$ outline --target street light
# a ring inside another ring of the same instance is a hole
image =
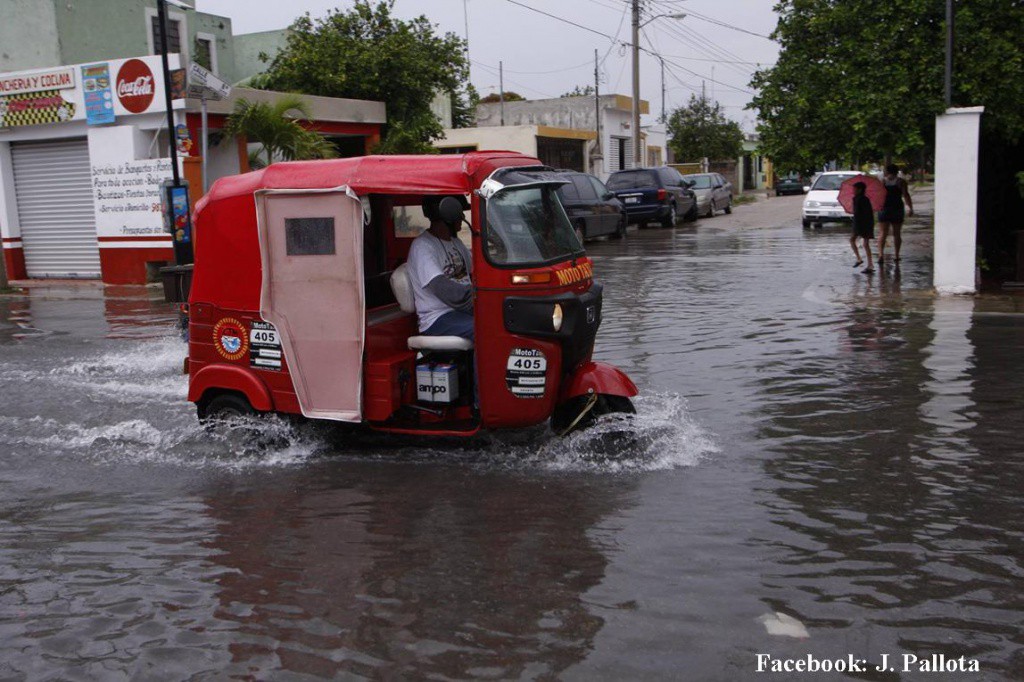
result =
[[[642,159],[640,144],[640,107],[639,103],[640,97],[639,72],[639,32],[642,27],[659,18],[668,18],[680,20],[686,17],[686,13],[665,13],[652,16],[642,23],[640,21],[640,0],[632,0],[632,41],[633,45],[632,116],[634,167],[640,167]],[[662,74],[665,65],[662,61]],[[661,91],[664,99],[664,86]]]

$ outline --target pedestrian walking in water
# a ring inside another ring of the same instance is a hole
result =
[[[874,212],[870,201],[866,195],[866,184],[862,182],[857,182],[853,184],[855,192],[853,202],[853,233],[850,239],[851,247],[855,255],[856,261],[853,267],[857,268],[866,261],[861,259],[857,244],[857,240],[861,238],[867,265],[862,272],[869,274],[873,272],[870,243],[874,236]]]
[[[901,231],[905,216],[904,209],[904,200],[906,204],[906,216],[913,216],[913,206],[907,183],[903,178],[899,177],[899,167],[891,163],[885,168],[883,182],[886,192],[885,203],[878,216],[880,231],[878,246],[878,262],[882,264],[887,237],[892,232],[895,254],[895,262],[899,262],[902,242]]]

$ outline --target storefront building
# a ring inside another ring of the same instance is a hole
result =
[[[171,176],[161,59],[153,55],[0,74],[0,232],[8,278],[95,278],[109,284],[141,284],[154,279],[159,267],[173,260],[171,238],[163,229],[159,185]],[[309,96],[307,103],[315,120],[302,123],[330,138],[343,156],[366,154],[379,140],[386,113],[383,103]],[[229,100],[210,103],[209,183],[222,176],[249,170],[247,140],[226,140],[219,132],[238,97],[271,102],[281,93],[236,88]],[[173,103],[180,172],[189,182],[193,201],[202,195],[200,102],[177,98]],[[170,69],[180,67],[179,54],[171,54]]]
[[[161,146],[160,132],[166,125],[160,57],[149,56],[0,74],[0,234],[9,278],[100,278],[109,283],[145,282],[147,264],[154,268],[173,258],[169,234],[163,233],[158,184],[172,175],[164,132]],[[178,68],[178,55],[172,55],[172,68]],[[177,100],[175,108],[184,108],[185,100]]]

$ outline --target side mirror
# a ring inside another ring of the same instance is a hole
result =
[[[602,195],[602,199],[607,201],[612,199],[616,196],[613,192],[607,191]]]
[[[464,221],[463,207],[459,200],[453,197],[449,196],[442,199],[438,207],[438,214],[442,221],[449,225],[459,225]]]
[[[806,193],[810,191],[810,186],[805,185],[803,188],[803,192]]]

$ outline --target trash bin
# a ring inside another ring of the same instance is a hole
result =
[[[188,301],[193,272],[193,264],[164,266],[159,270],[162,280],[165,301],[172,303],[184,303]]]

